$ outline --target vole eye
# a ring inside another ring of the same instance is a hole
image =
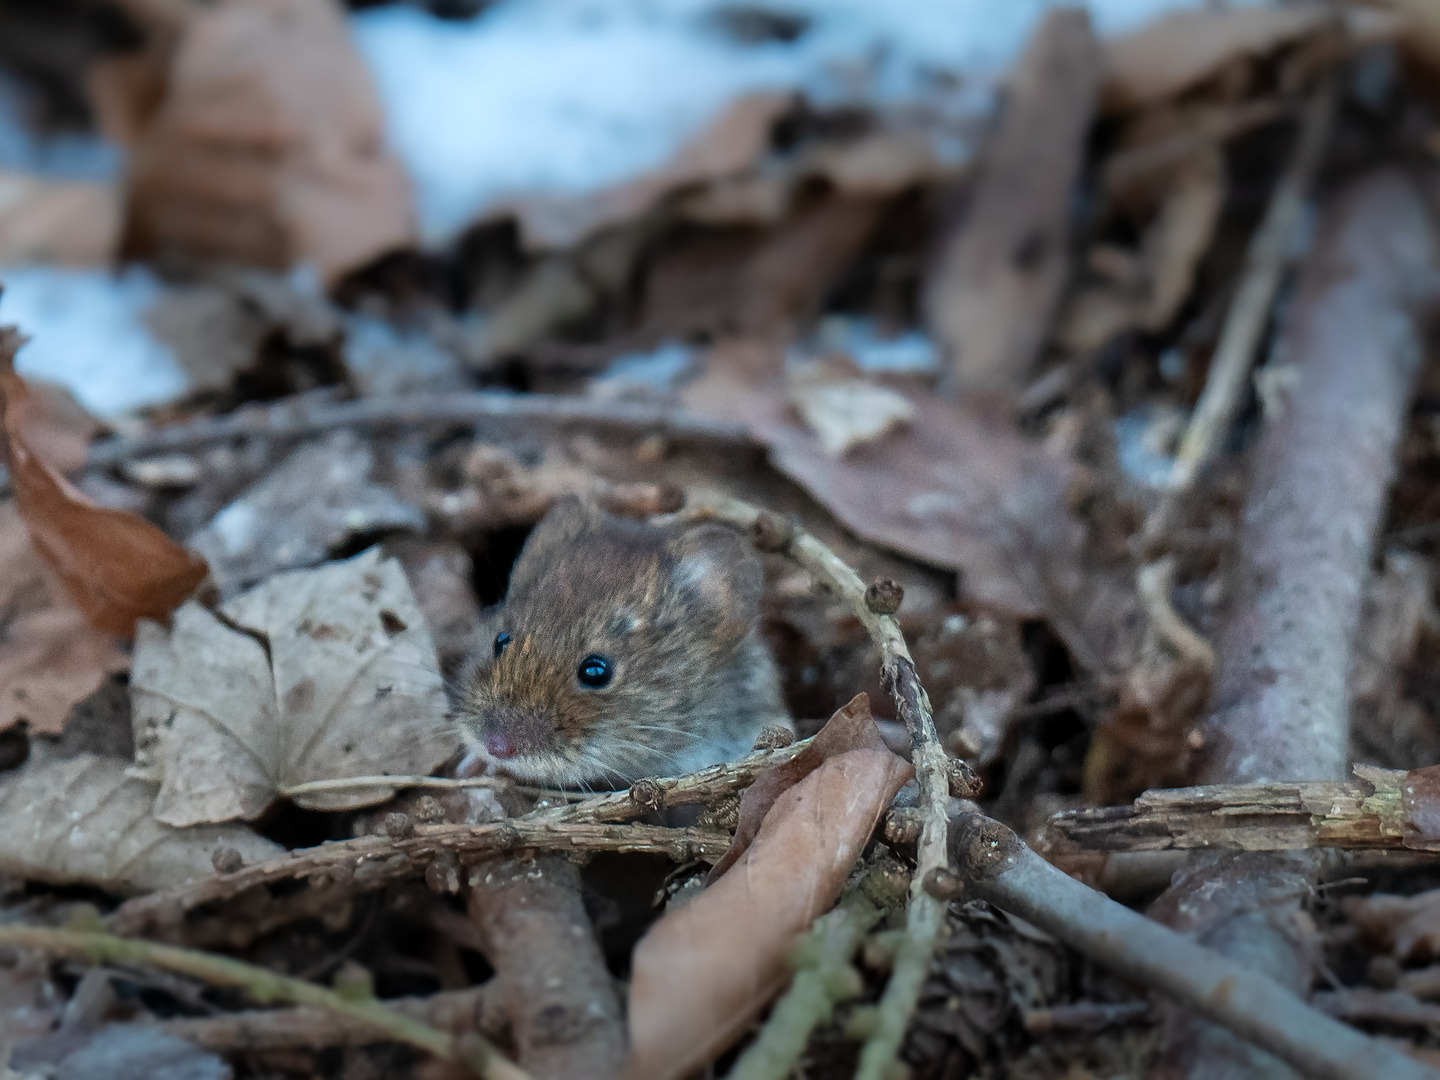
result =
[[[591,654],[582,660],[577,671],[577,677],[584,686],[591,688],[601,688],[609,684],[613,676],[613,666],[610,660],[603,656]]]
[[[508,632],[499,632],[494,640],[493,647],[494,657],[498,659],[512,639]]]

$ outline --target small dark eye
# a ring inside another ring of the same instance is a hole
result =
[[[600,688],[609,684],[613,676],[613,667],[610,660],[605,657],[597,655],[589,655],[582,660],[577,671],[577,677],[584,686],[592,688]]]
[[[494,658],[499,658],[507,646],[511,641],[511,635],[507,632],[499,632],[494,640],[493,647]]]

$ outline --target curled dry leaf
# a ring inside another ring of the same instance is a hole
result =
[[[36,548],[63,582],[74,600],[94,628],[129,637],[138,619],[163,619],[192,593],[208,571],[204,560],[171,541],[164,533],[134,513],[97,506],[36,455],[27,438],[32,421],[32,400],[25,382],[13,371],[13,357],[22,340],[14,328],[0,328],[0,407],[3,411],[0,441],[9,468],[17,505]]]
[[[729,1045],[788,978],[787,955],[801,933],[834,902],[883,810],[914,770],[885,747],[869,716],[868,700],[862,695],[838,712],[827,727],[836,727],[809,764],[769,778],[742,811],[742,829],[758,815],[763,818],[750,844],[722,877],[686,906],[659,919],[634,952],[628,1010],[631,1050],[626,1076],[631,1080],[669,1080],[687,1075]],[[821,761],[812,760],[827,750],[832,755]]]
[[[239,825],[204,825],[180,830],[161,824],[152,817],[155,786],[126,776],[126,761],[84,753],[73,758],[29,765],[0,784],[0,813],[8,826],[0,832],[0,873],[66,885],[91,885],[127,895],[172,887],[213,874],[213,852],[228,847],[238,851],[247,864],[280,856],[283,848]]]
[[[447,758],[456,743],[447,734],[443,688],[429,631],[399,564],[374,550],[312,570],[281,574],[224,605],[218,616],[192,602],[176,612],[172,629],[143,623],[136,645],[130,689],[137,750],[136,774],[162,783],[155,805],[156,819],[173,825],[256,817],[288,789],[310,781],[360,776],[427,773]],[[295,800],[306,807],[332,809],[369,805],[392,796],[394,788],[373,787],[303,795]]]

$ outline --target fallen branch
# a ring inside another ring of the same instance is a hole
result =
[[[358,1000],[315,985],[226,957],[119,937],[105,933],[11,925],[0,927],[0,947],[32,948],[95,963],[159,969],[196,978],[208,984],[239,989],[261,1002],[284,1001],[304,1005],[374,1028],[392,1040],[413,1046],[445,1061],[464,1066],[488,1080],[528,1080],[528,1074],[508,1061],[482,1036],[472,1035],[463,1053],[452,1036],[409,1017],[374,1000]]]
[[[939,743],[930,705],[894,615],[901,603],[893,582],[878,582],[868,590],[853,569],[810,534],[783,519],[737,500],[718,496],[698,496],[690,499],[679,517],[690,520],[723,520],[751,532],[760,546],[783,552],[847,605],[875,642],[882,659],[882,680],[893,697],[911,738],[911,759],[916,771],[921,821],[905,936],[898,950],[892,974],[878,1008],[876,1026],[862,1050],[856,1075],[859,1080],[877,1080],[896,1056],[917,1001],[944,918],[945,905],[925,891],[922,884],[928,873],[946,866],[946,807],[952,784],[952,767],[955,787],[970,794],[978,792],[978,781],[963,762],[951,762]]]
[[[645,852],[664,854],[681,863],[697,860],[716,861],[730,845],[729,835],[710,830],[661,828],[657,826],[541,821],[519,818],[486,825],[419,825],[406,837],[369,836],[293,851],[284,856],[127,901],[108,918],[109,929],[118,934],[141,935],[178,925],[186,913],[201,905],[226,900],[252,888],[289,880],[311,879],[328,884],[338,882],[364,892],[404,877],[423,873],[438,859],[457,865],[520,850]]]
[[[456,427],[488,421],[523,421],[527,424],[580,425],[629,433],[656,433],[676,439],[750,445],[752,441],[742,428],[697,416],[670,407],[618,401],[606,402],[586,397],[477,391],[468,393],[440,394],[297,404],[290,402],[243,408],[227,415],[202,418],[91,446],[87,466],[100,469],[147,456],[195,450],[242,438],[299,439],[343,428],[377,431],[424,427]]]
[[[1327,1080],[1436,1080],[1440,1073],[1387,1044],[1374,1040],[1306,1005],[1299,997],[1258,971],[1209,949],[1081,884],[1028,849],[1013,832],[970,807],[957,812],[952,822],[951,848],[967,897],[983,899],[1028,921],[1124,977],[1166,993],[1187,1010],[1203,1016],[1277,1056],[1306,1075]]]
[[[1360,766],[1355,780],[1219,785],[1145,792],[1132,805],[1061,811],[1048,821],[1042,842],[1044,852],[1058,856],[1097,852],[1185,850],[1279,851],[1317,849],[1440,851],[1440,836],[1433,835],[1433,770],[1399,771]],[[1416,801],[1417,773],[1425,774],[1426,798]]]

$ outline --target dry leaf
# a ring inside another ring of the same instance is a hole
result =
[[[376,462],[373,448],[351,431],[341,431],[320,443],[300,448],[223,510],[190,539],[190,546],[205,557],[224,598],[280,572],[317,565],[353,538],[393,530],[423,531],[427,522],[422,511],[401,500],[393,491],[370,480]]]
[[[115,186],[100,182],[64,181],[0,169],[0,264],[43,262],[82,266],[110,264],[118,248],[122,215],[122,196]]]
[[[111,672],[124,671],[130,661],[113,636],[88,626],[81,612],[71,606],[53,607],[9,620],[0,618],[0,722],[1,731],[23,720],[31,734],[57,735],[61,732],[72,707],[92,693]]]
[[[817,436],[826,452],[839,457],[858,446],[875,442],[914,419],[915,410],[909,400],[895,390],[861,379],[811,380],[792,381],[788,395],[800,416]]]
[[[597,193],[580,196],[539,196],[522,200],[511,208],[517,219],[526,246],[533,249],[569,249],[606,227],[640,217],[669,194],[706,181],[718,180],[737,173],[756,160],[768,148],[774,123],[792,106],[792,95],[781,93],[756,93],[739,97],[677,153],[675,158],[653,171]]]
[[[729,1045],[783,985],[790,973],[785,959],[800,934],[833,904],[884,808],[913,773],[909,765],[882,746],[868,746],[837,753],[775,798],[751,844],[726,873],[686,906],[663,916],[637,945],[633,959],[628,1012],[631,1050],[627,1080],[672,1080],[689,1074]],[[843,726],[863,726],[869,703],[858,699],[836,715]]]
[[[310,781],[357,776],[427,773],[446,759],[456,745],[446,723],[443,689],[428,628],[398,564],[372,549],[355,558],[310,570],[278,575],[222,607],[221,618],[192,602],[176,612],[170,632],[147,622],[138,634],[131,678],[132,712],[137,749],[135,774],[163,784],[154,806],[157,820],[176,825],[256,817],[287,789]],[[393,788],[364,788],[296,796],[296,802],[310,808],[339,809],[373,804],[393,795]]]
[[[136,142],[130,188],[130,234],[138,248],[179,249],[213,257],[281,267],[303,260],[331,280],[415,239],[415,226],[407,181],[397,161],[384,148],[380,108],[366,67],[353,46],[342,11],[332,0],[225,0],[204,8],[187,21],[170,68],[165,96]]]
[[[1306,36],[1331,23],[1333,16],[1324,6],[1255,6],[1177,11],[1148,23],[1137,31],[1110,41],[1104,48],[1103,103],[1108,110],[1132,109],[1162,101],[1189,89],[1238,59],[1263,55]]]
[[[1070,464],[1017,434],[1004,413],[970,401],[954,405],[915,391],[906,395],[915,412],[913,422],[878,445],[859,446],[841,459],[827,453],[816,437],[790,418],[782,392],[778,392],[780,358],[767,349],[735,344],[710,351],[705,374],[685,388],[685,402],[694,411],[744,424],[769,448],[772,462],[859,536],[929,564],[961,571],[965,595],[1031,618],[1048,612],[1058,625],[1068,622],[1057,606],[1057,594],[1067,595],[1079,573],[1078,558],[1084,530],[1067,512],[1066,490],[1074,470]]]
[[[33,453],[26,439],[33,420],[32,400],[24,381],[12,371],[13,356],[22,339],[13,328],[0,328],[0,407],[4,407],[0,446],[4,449],[19,510],[37,550],[61,579],[91,624],[98,629],[129,637],[138,618],[162,619],[193,592],[206,573],[205,561],[171,541],[164,533],[134,513],[97,506]]]
[[[91,885],[122,894],[142,893],[175,886],[213,873],[212,855],[224,846],[238,851],[246,862],[258,862],[281,855],[283,848],[240,825],[208,825],[178,830],[159,823],[152,816],[155,786],[126,777],[126,761],[86,754],[42,764],[32,763],[0,784],[0,815],[8,826],[0,832],[0,871],[19,877],[67,885]]]
[[[798,755],[761,773],[742,796],[738,820],[731,846],[710,872],[710,881],[716,880],[743,855],[757,834],[766,816],[780,795],[794,786],[826,761],[853,750],[885,751],[887,747],[872,717],[868,695],[862,692],[835,712],[813,739]]]

